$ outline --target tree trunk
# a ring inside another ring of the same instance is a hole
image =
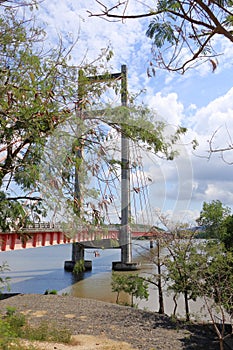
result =
[[[177,307],[178,305],[176,300],[176,296],[177,296],[175,293],[173,297],[174,305],[173,315],[176,316]]]
[[[224,350],[224,343],[223,338],[220,338],[219,340],[220,350]]]
[[[117,292],[116,303],[117,304],[119,304],[119,296],[120,292]]]
[[[159,302],[159,309],[158,313],[160,314],[164,314],[164,302],[163,297],[162,282],[161,271],[160,254],[160,243],[158,239],[157,244],[157,259],[158,277],[158,284]]]
[[[164,308],[163,293],[161,283],[161,277],[159,277],[158,292],[159,290],[159,314],[164,314]]]
[[[133,293],[131,296],[131,307],[135,306],[134,305],[133,300]]]
[[[188,300],[188,292],[186,291],[184,292],[185,306],[186,320],[187,322],[190,321],[189,305]]]

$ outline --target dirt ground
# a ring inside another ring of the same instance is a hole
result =
[[[114,341],[102,336],[78,335],[72,337],[72,342],[68,345],[59,343],[37,342],[29,343],[42,350],[55,350],[53,349],[60,350],[137,350],[125,342],[121,342]],[[28,342],[25,342],[25,346],[29,344]]]

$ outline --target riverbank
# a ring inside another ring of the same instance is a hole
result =
[[[219,346],[211,325],[205,324],[193,324],[187,325],[181,322],[173,322],[169,317],[160,315],[155,313],[89,299],[78,298],[70,296],[27,294],[19,294],[6,299],[0,300],[0,309],[1,313],[5,311],[8,306],[14,307],[18,311],[24,313],[31,324],[37,324],[42,321],[48,321],[48,324],[54,324],[59,329],[68,329],[74,335],[101,336],[116,341],[126,342],[131,345],[134,349],[145,350],[150,350],[154,349],[159,350],[179,350],[184,349],[189,350],[193,349],[204,350],[218,350]],[[230,349],[233,349],[233,343],[231,338],[232,343]]]

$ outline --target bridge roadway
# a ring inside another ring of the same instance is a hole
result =
[[[93,242],[97,242],[105,240],[119,240],[119,229],[110,225],[108,229],[97,228],[89,233],[88,230],[82,229],[76,234],[70,238],[67,233],[63,232],[60,227],[49,223],[37,223],[39,224],[34,224],[26,229],[17,233],[18,232],[0,232],[0,247],[1,251],[5,251],[29,248],[42,247],[51,245],[64,244],[78,242],[84,245],[84,247],[93,247]],[[157,233],[154,229],[150,231],[142,230],[135,230],[131,232],[131,238],[137,238],[142,237],[153,238],[157,236]]]

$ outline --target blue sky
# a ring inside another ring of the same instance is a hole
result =
[[[223,38],[217,38],[216,45],[222,54],[218,58],[219,66],[213,74],[211,64],[206,63],[193,70],[188,71],[183,75],[156,70],[156,76],[149,79],[146,72],[151,55],[151,42],[145,35],[150,19],[136,20],[128,20],[124,22],[112,23],[88,15],[88,10],[97,13],[100,8],[95,0],[78,1],[72,0],[64,0],[59,2],[55,0],[44,0],[39,6],[37,18],[38,22],[46,24],[47,36],[51,46],[57,41],[58,34],[62,36],[64,42],[69,38],[78,36],[79,40],[72,54],[75,64],[80,64],[84,56],[90,61],[96,57],[102,49],[110,45],[114,53],[111,63],[114,72],[119,72],[121,64],[126,64],[128,68],[129,90],[133,93],[145,88],[142,99],[144,103],[155,110],[157,114],[171,125],[180,125],[188,127],[188,133],[182,142],[186,143],[195,137],[199,143],[199,147],[194,153],[189,145],[180,147],[181,156],[172,162],[166,162],[153,158],[153,160],[145,158],[145,168],[147,172],[153,179],[153,183],[149,189],[151,205],[154,209],[158,208],[164,213],[172,214],[174,218],[183,221],[190,221],[198,217],[204,200],[209,201],[219,199],[226,205],[233,207],[233,194],[232,167],[222,161],[219,154],[215,154],[208,161],[208,141],[218,128],[214,143],[216,147],[225,147],[229,142],[229,135],[233,136],[233,90],[232,75],[233,55],[232,44]],[[133,0],[129,1],[129,10],[135,13],[143,11],[145,4],[153,6],[154,0],[146,0],[143,5],[140,1]],[[104,0],[104,3],[112,5],[116,1]],[[228,160],[233,160],[233,153],[229,153]]]

